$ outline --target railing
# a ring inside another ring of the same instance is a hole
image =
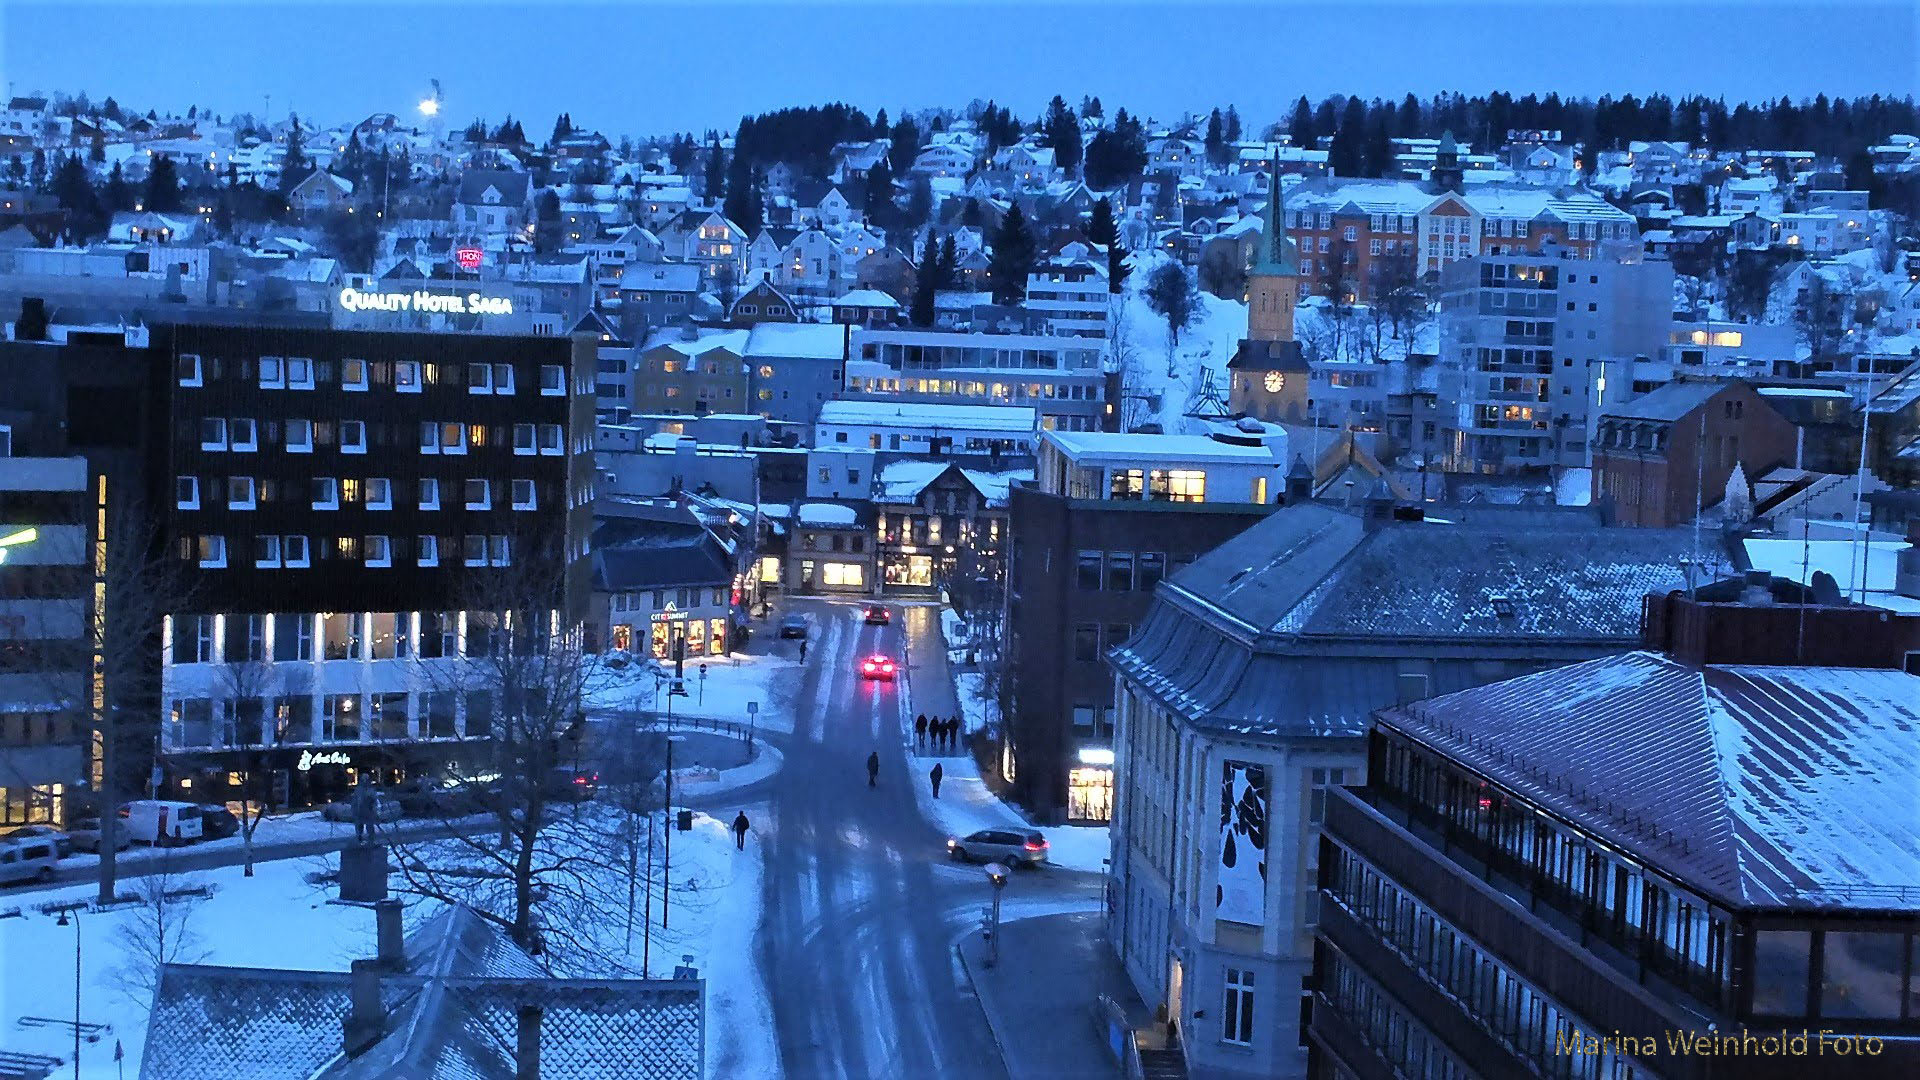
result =
[[[757,725],[744,724],[736,721],[707,717],[674,715],[670,725],[673,730],[707,731],[741,739],[751,746],[757,733]],[[644,723],[665,728],[669,726],[669,720],[665,713],[643,711],[638,714]]]

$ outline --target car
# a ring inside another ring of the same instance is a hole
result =
[[[809,626],[804,616],[797,614],[792,614],[784,617],[779,626],[779,636],[784,639],[791,638],[806,639],[809,635]]]
[[[599,775],[596,770],[571,766],[555,767],[549,775],[546,791],[548,798],[566,801],[589,801],[598,791]]]
[[[239,820],[224,804],[201,804],[202,834],[204,839],[215,840],[237,835],[240,831],[241,825]]]
[[[400,819],[404,812],[399,800],[385,793],[375,795],[375,817],[378,822],[389,823]],[[327,804],[322,810],[322,818],[329,821],[351,823],[355,820],[353,801],[350,797]]]
[[[1000,862],[1012,867],[1037,867],[1047,862],[1049,845],[1044,836],[1038,832],[1007,830],[981,830],[964,837],[950,837],[947,842],[950,857],[961,862]]]
[[[476,783],[453,783],[422,776],[406,781],[394,790],[394,796],[401,806],[404,814],[417,817],[463,817],[483,812],[493,799],[492,788]]]
[[[57,857],[62,858],[69,856],[72,852],[74,847],[71,835],[49,825],[28,825],[8,831],[1,839],[14,840],[47,840],[54,845]]]
[[[197,804],[168,800],[133,800],[122,805],[119,814],[133,841],[156,846],[176,846],[190,844],[201,839],[203,833],[200,808]]]
[[[869,605],[865,608],[864,617],[864,623],[871,625],[887,625],[891,622],[889,609],[882,605]]]
[[[76,820],[68,831],[75,851],[98,854],[101,850],[102,830],[102,819],[90,817]],[[126,850],[131,844],[131,836],[125,827],[116,827],[111,830],[113,838],[112,846],[114,851]]]
[[[861,664],[861,673],[864,678],[870,680],[882,680],[893,681],[896,673],[896,663],[894,659],[882,654],[874,654],[864,659]]]
[[[58,857],[52,840],[42,837],[0,840],[0,884],[11,884],[28,881],[51,882],[54,876]]]

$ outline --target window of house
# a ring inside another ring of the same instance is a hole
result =
[[[1253,1032],[1254,1008],[1254,972],[1247,970],[1227,967],[1224,971],[1224,999],[1222,1041],[1238,1045],[1251,1045]]]
[[[511,495],[513,510],[533,510],[537,508],[535,480],[530,479],[512,479],[511,484]]]
[[[1076,624],[1073,633],[1073,651],[1075,660],[1084,662],[1095,661],[1099,658],[1098,636],[1099,632],[1099,624]]]
[[[397,392],[410,393],[417,393],[421,391],[421,364],[417,361],[402,360],[394,363],[394,384]]]
[[[540,393],[544,396],[563,396],[565,392],[564,369],[561,365],[542,365],[540,369]]]
[[[351,454],[362,454],[367,453],[366,426],[364,421],[354,420],[344,420],[340,426],[340,452]]]
[[[1143,498],[1145,493],[1145,472],[1139,469],[1116,469],[1111,472],[1110,483],[1110,497],[1114,499],[1129,500],[1138,500]]]
[[[199,509],[199,481],[197,476],[183,475],[176,477],[176,504],[178,509]]]
[[[1084,590],[1098,591],[1101,587],[1104,558],[1104,552],[1083,550],[1077,554],[1077,588]]]
[[[368,366],[366,361],[362,359],[347,358],[341,361],[341,385],[344,390],[355,391],[364,391],[368,389]]]

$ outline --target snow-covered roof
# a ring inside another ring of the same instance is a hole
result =
[[[810,502],[798,505],[798,520],[800,525],[810,527],[851,527],[858,525],[858,512],[854,507],[835,503]]]
[[[1903,541],[1838,539],[1816,540],[1751,538],[1744,540],[1744,549],[1753,567],[1802,584],[1810,584],[1814,573],[1825,572],[1833,577],[1842,596],[1855,601],[1895,611],[1920,613],[1920,601],[1895,593],[1898,554],[1908,546]]]
[[[1182,462],[1216,461],[1249,464],[1265,463],[1284,464],[1284,457],[1276,455],[1273,447],[1267,444],[1249,445],[1222,441],[1203,435],[1056,431],[1042,432],[1043,440],[1053,443],[1070,459],[1076,462],[1114,461],[1135,462],[1152,460]]]
[[[990,406],[920,403],[898,404],[893,402],[840,400],[823,402],[816,423],[827,425],[984,430],[1029,434],[1037,427],[1036,411],[1029,406]]]
[[[768,357],[822,359],[839,360],[845,356],[846,331],[844,326],[835,324],[761,323],[752,328],[744,355],[755,358]]]
[[[835,306],[854,306],[874,308],[898,308],[900,303],[887,293],[872,289],[855,289],[830,301]]]
[[[738,329],[699,328],[697,339],[685,340],[681,328],[665,327],[656,330],[643,346],[643,352],[666,347],[689,356],[698,356],[717,349],[728,349],[739,355],[744,348],[750,331]]]

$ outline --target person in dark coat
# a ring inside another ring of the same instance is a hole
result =
[[[933,797],[938,799],[943,775],[943,766],[937,761],[930,771],[931,786]]]
[[[869,777],[869,787],[877,787],[877,774],[879,770],[879,759],[876,751],[869,754],[867,761],[867,770]]]
[[[749,820],[743,811],[738,813],[732,824],[732,830],[735,836],[737,849],[744,850],[744,839],[750,827]]]
[[[915,721],[916,747],[923,747],[929,727],[928,718],[923,714],[918,714]]]

